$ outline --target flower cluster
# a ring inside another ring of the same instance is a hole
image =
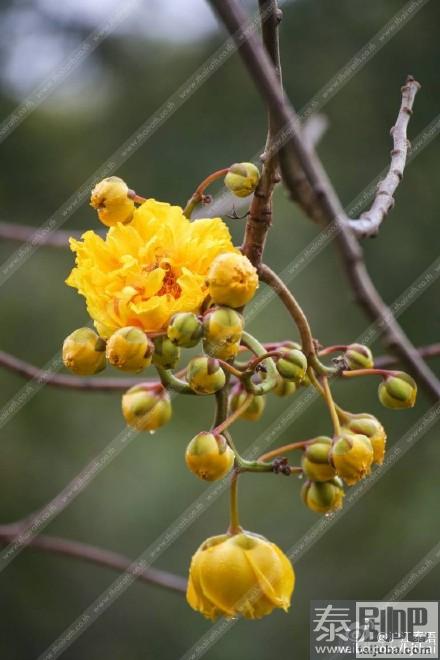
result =
[[[116,176],[96,184],[90,201],[108,230],[105,239],[88,230],[79,241],[71,239],[71,248],[76,254],[76,264],[66,282],[86,298],[87,308],[95,326],[76,329],[63,342],[63,364],[79,376],[98,374],[108,365],[124,372],[140,373],[149,368],[157,372],[159,380],[140,380],[122,396],[122,411],[127,424],[139,431],[153,432],[171,419],[172,409],[169,390],[197,396],[215,396],[217,416],[213,428],[199,430],[185,449],[185,461],[189,470],[198,478],[211,482],[231,475],[231,519],[227,533],[206,540],[195,553],[191,564],[187,598],[190,605],[210,619],[217,616],[259,618],[277,608],[288,609],[294,586],[294,574],[291,562],[276,545],[256,534],[244,531],[238,521],[237,480],[242,471],[306,476],[301,493],[305,505],[313,511],[328,515],[343,506],[344,485],[351,486],[368,476],[374,464],[383,464],[387,433],[373,414],[346,412],[335,402],[330,387],[331,378],[351,378],[370,375],[380,376],[378,398],[383,405],[397,410],[414,406],[417,388],[413,378],[402,372],[376,369],[370,348],[359,344],[320,347],[309,335],[308,324],[298,323],[301,342],[287,341],[262,344],[245,329],[244,306],[255,296],[259,283],[257,268],[234,246],[226,224],[219,218],[190,220],[192,208],[206,200],[203,184],[197,189],[185,209],[139,196]],[[256,421],[263,415],[268,393],[288,398],[304,387],[314,387],[328,408],[333,431],[310,439],[297,441],[267,452],[254,461],[245,460],[235,446],[229,430],[237,419]],[[240,198],[251,194],[258,185],[259,171],[252,163],[239,163],[208,177],[208,183],[225,174],[225,185]],[[298,465],[291,465],[285,455],[297,449],[303,452]],[[198,354],[183,362],[184,350],[198,348]],[[322,357],[337,353],[331,365],[323,364]]]

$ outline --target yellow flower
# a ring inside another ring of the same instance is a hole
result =
[[[282,608],[285,612],[289,608],[295,580],[293,568],[288,558],[277,546],[261,536],[246,531],[232,536],[227,534],[209,538],[201,545],[192,558],[187,593],[187,600],[191,607],[210,619],[214,619],[218,616],[234,617],[240,615],[250,619],[257,619],[271,613],[274,608]]]
[[[219,255],[212,263],[209,269],[208,276],[209,292],[214,302],[220,305],[224,305],[235,308],[241,307],[249,302],[253,297],[258,286],[258,278],[256,270],[246,256],[236,253],[228,253]]]
[[[228,445],[224,436],[208,432],[200,432],[189,442],[185,455],[185,460],[188,468],[197,476],[202,479],[209,481],[214,481],[222,478],[232,469],[234,462],[235,456],[232,450]]]
[[[87,308],[100,335],[107,338],[118,328],[133,325],[141,328],[147,332],[153,332],[165,329],[171,317],[178,312],[198,312],[208,293],[206,278],[211,263],[219,254],[236,252],[231,240],[229,230],[220,218],[202,219],[191,222],[184,216],[181,208],[150,199],[135,210],[132,221],[127,225],[119,224],[110,228],[104,240],[92,231],[87,231],[80,241],[70,239],[71,248],[76,254],[76,265],[66,282],[86,298]]]
[[[129,189],[125,182],[119,177],[114,176],[101,180],[92,190],[90,203],[93,208],[97,209],[99,218],[103,224],[109,227],[113,226],[120,222],[127,223],[132,219],[135,208],[134,201],[128,197]]]
[[[331,451],[331,460],[339,476],[344,480],[347,485],[353,485],[370,473],[374,455],[370,441],[365,435],[359,434],[355,434],[347,431],[342,433],[332,446]]]

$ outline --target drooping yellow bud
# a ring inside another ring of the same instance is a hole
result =
[[[245,162],[232,165],[225,177],[224,181],[226,188],[232,192],[236,196],[243,198],[248,196],[254,192],[258,184],[260,177],[260,173],[257,167],[252,162]]]
[[[361,344],[355,343],[347,346],[344,356],[348,370],[368,369],[374,367],[374,359],[370,348]]]
[[[417,385],[413,378],[404,372],[394,372],[390,375],[385,377],[383,381],[379,384],[378,392],[379,400],[385,407],[393,409],[404,409],[414,407],[417,395]]]
[[[182,312],[173,316],[168,326],[167,333],[169,339],[178,346],[189,348],[196,346],[202,337],[203,331],[202,323],[195,314],[188,312]]]
[[[185,460],[188,467],[195,475],[202,479],[209,481],[217,480],[222,478],[232,469],[234,462],[234,454],[232,450],[228,445],[224,436],[210,432],[200,432],[189,442],[185,455]]]
[[[323,482],[319,482],[307,481],[302,488],[301,493],[302,498],[307,507],[318,513],[330,513],[341,508],[343,504],[343,499],[345,495],[342,482],[337,476],[331,480]]]
[[[258,278],[256,269],[252,265],[247,257],[238,253],[229,252],[218,255],[213,261],[208,271],[207,280],[209,288],[209,292],[212,299],[216,304],[237,308],[241,307],[248,303],[253,297],[258,286]]]
[[[93,189],[91,195],[91,206],[97,210],[99,218],[104,225],[110,227],[120,223],[126,224],[132,220],[133,214],[135,208],[134,201],[128,196],[129,190],[125,182],[120,178],[115,176],[111,176],[97,183]]]
[[[207,341],[211,343],[220,343],[224,342],[235,343],[240,342],[244,326],[244,320],[242,315],[232,308],[223,306],[211,310],[204,316],[203,323],[204,336]]]
[[[264,411],[266,403],[266,398],[261,395],[257,396],[253,396],[251,402],[247,408],[241,413],[240,418],[250,421],[258,421],[261,417]],[[246,391],[241,390],[233,391],[229,399],[229,406],[230,412],[235,412],[244,402],[249,395]]]
[[[154,365],[162,367],[165,369],[174,369],[179,361],[180,357],[180,348],[170,340],[167,336],[162,335],[153,339],[154,348],[154,352],[152,356],[152,361]]]
[[[320,436],[315,439],[313,443],[308,445],[304,452],[302,460],[302,467],[307,478],[313,481],[325,482],[333,478],[336,474],[336,470],[331,464],[329,458],[330,450],[332,442],[331,438],[324,436]]]
[[[125,419],[128,425],[140,431],[148,431],[152,432],[168,422],[171,417],[172,411],[170,399],[167,391],[163,389],[159,391],[148,388],[142,385],[136,385],[128,390],[122,397],[122,411]]]
[[[129,326],[119,329],[111,336],[107,343],[106,352],[107,360],[114,366],[124,371],[130,371],[139,372],[151,364],[153,350],[153,346],[144,331],[134,326]]]
[[[344,480],[347,485],[353,485],[370,473],[374,455],[372,446],[369,439],[365,436],[361,434],[355,434],[347,431],[343,431],[333,444],[330,453],[332,463],[336,470],[338,475]]]
[[[224,387],[226,380],[225,373],[216,359],[205,357],[196,357],[188,363],[186,375],[189,386],[196,392],[200,394],[212,394]]]
[[[304,353],[298,349],[289,349],[281,348],[281,354],[276,363],[277,370],[281,377],[293,382],[300,384],[304,379],[307,369],[307,359]]]
[[[370,414],[364,413],[360,414],[350,415],[350,419],[345,425],[347,429],[354,433],[364,435],[369,438],[373,449],[374,458],[373,461],[376,464],[383,465],[387,436],[384,428],[377,418]]]
[[[99,337],[95,331],[87,327],[77,329],[73,332],[64,340],[62,354],[64,365],[74,373],[81,376],[93,375],[103,370],[106,366],[105,349],[105,341]]]
[[[192,608],[202,613],[206,618],[213,619],[219,616],[231,618],[240,615],[249,619],[258,619],[271,613],[275,607],[285,611],[289,608],[295,581],[295,577],[292,565],[286,555],[273,543],[261,536],[246,531],[235,535],[226,534],[209,538],[201,545],[192,558],[187,591],[187,601]]]

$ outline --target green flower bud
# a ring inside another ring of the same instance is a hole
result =
[[[154,347],[154,352],[152,357],[152,361],[154,365],[162,367],[165,369],[174,369],[176,366],[180,358],[180,348],[175,344],[166,336],[160,336],[153,339]]]
[[[148,431],[152,432],[167,423],[171,417],[172,411],[170,399],[168,392],[164,389],[159,391],[147,388],[142,385],[136,385],[128,390],[122,397],[122,409],[123,415],[128,425],[140,431]]]
[[[307,446],[304,452],[302,460],[302,467],[307,478],[313,481],[322,482],[328,481],[336,476],[336,470],[330,463],[329,455],[332,442],[331,438],[325,436],[321,436],[315,439],[313,443]]]
[[[224,436],[210,432],[200,432],[190,442],[185,453],[185,460],[188,467],[195,475],[202,479],[209,481],[214,481],[222,478],[232,469],[235,457],[233,451],[228,445]]]
[[[376,464],[383,465],[387,436],[384,428],[377,418],[372,415],[365,413],[350,416],[350,420],[346,423],[345,427],[351,432],[364,435],[369,438],[371,445],[372,445],[374,457],[373,462]]]
[[[288,381],[283,378],[279,377],[275,386],[271,391],[272,392],[279,397],[283,397],[291,395],[296,392],[297,386],[294,382]]]
[[[151,365],[153,346],[144,331],[137,327],[133,326],[128,326],[117,330],[110,338],[107,343],[106,352],[106,357],[110,364],[124,371],[131,371],[138,372]]]
[[[209,342],[214,344],[226,342],[233,343],[239,343],[242,335],[244,324],[243,316],[233,309],[229,307],[218,307],[208,312],[205,316],[203,322],[204,337]]]
[[[93,375],[103,370],[106,366],[105,349],[105,342],[93,329],[86,327],[77,329],[73,332],[64,340],[62,354],[64,365],[74,373],[83,376]]]
[[[370,440],[365,436],[361,434],[354,434],[347,431],[343,431],[333,444],[330,451],[331,461],[336,470],[338,475],[343,478],[347,485],[353,485],[370,473],[374,455]]]
[[[199,342],[203,333],[203,327],[201,322],[195,314],[188,312],[184,312],[174,315],[171,319],[167,331],[168,338],[176,345],[186,348],[190,348],[196,346]]]
[[[200,394],[213,394],[224,387],[226,380],[225,374],[223,370],[216,359],[208,357],[196,357],[188,363],[186,376],[190,387],[196,392]]]
[[[305,378],[307,367],[307,361],[306,357],[302,351],[297,349],[281,349],[281,354],[276,363],[277,370],[281,377],[299,384]]]
[[[345,495],[342,482],[339,478],[336,477],[331,480],[323,482],[319,482],[307,481],[303,486],[301,492],[302,499],[308,508],[318,513],[331,513],[341,508],[343,504],[343,499]]]
[[[257,167],[252,163],[245,162],[232,165],[225,177],[224,182],[227,189],[231,191],[234,195],[242,198],[248,196],[254,192],[258,184],[260,177],[260,173]]]
[[[240,418],[250,421],[258,421],[261,417],[264,411],[266,403],[265,397],[261,395],[257,396],[253,396],[249,405],[246,409],[240,416]],[[236,411],[244,402],[248,395],[248,393],[240,389],[234,389],[229,398],[229,408],[231,413]]]
[[[218,359],[227,360],[231,360],[236,357],[239,351],[240,345],[239,343],[231,343],[227,341],[219,342],[212,342],[205,340],[203,342],[203,349],[206,354],[210,356]]]
[[[404,372],[393,372],[388,376],[379,384],[378,393],[379,399],[383,406],[393,409],[401,409],[410,408],[415,405],[417,393],[417,385],[413,378]]]
[[[366,369],[374,368],[374,359],[371,350],[365,345],[355,343],[347,346],[344,356],[348,371],[349,370]]]

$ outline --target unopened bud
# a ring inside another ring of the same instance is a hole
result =
[[[240,342],[244,325],[244,317],[232,308],[223,306],[211,310],[204,316],[203,325],[205,339],[211,343],[217,343],[226,342],[235,343]]]
[[[154,349],[152,360],[153,364],[164,368],[165,369],[174,369],[176,366],[180,358],[180,348],[170,340],[167,336],[162,335],[153,339]]]
[[[355,343],[347,346],[344,356],[348,370],[368,369],[374,367],[374,359],[371,350],[365,345]]]
[[[225,177],[224,181],[226,188],[236,196],[243,198],[248,196],[254,192],[258,184],[260,177],[260,173],[257,167],[253,163],[247,162],[243,162],[232,165]]]
[[[106,366],[105,349],[105,341],[99,337],[95,331],[87,327],[77,329],[73,332],[64,340],[62,354],[64,365],[74,373],[83,376],[93,375],[103,370]]]
[[[165,389],[158,391],[146,388],[140,384],[129,389],[122,397],[122,411],[125,419],[128,425],[140,431],[154,431],[158,428],[167,423],[171,417],[172,411],[170,399],[168,393]]]
[[[347,485],[353,485],[370,473],[374,456],[372,447],[369,439],[365,435],[351,433],[347,431],[343,431],[333,444],[330,453],[331,461],[336,470],[337,474],[344,480]]]
[[[224,387],[226,380],[225,374],[219,363],[216,359],[208,357],[195,357],[188,363],[186,375],[189,386],[196,392],[200,394],[213,394]]]
[[[252,299],[258,286],[258,280],[257,271],[246,256],[237,252],[228,252],[218,255],[212,262],[207,275],[207,281],[211,298],[217,305],[225,305],[234,308],[242,307]]]
[[[404,372],[394,372],[385,378],[379,385],[378,392],[379,400],[385,407],[393,409],[401,409],[410,408],[415,405],[417,393],[417,385],[413,378]]]
[[[124,371],[131,371],[138,372],[151,365],[153,346],[144,331],[137,327],[133,326],[128,326],[119,329],[111,336],[107,343],[106,352],[107,360],[114,366]]]
[[[206,354],[210,356],[218,359],[227,360],[231,360],[236,357],[239,352],[240,347],[240,343],[231,343],[226,341],[218,342],[213,342],[205,340],[203,342],[203,349]]]
[[[339,478],[336,477],[329,481],[319,482],[307,481],[303,486],[301,492],[302,499],[308,508],[318,513],[331,513],[341,508],[343,504],[343,499],[345,495],[342,482]]]
[[[336,474],[335,468],[330,463],[329,455],[332,442],[331,438],[324,436],[320,436],[315,439],[313,443],[307,445],[302,458],[302,466],[306,477],[311,480],[321,482],[328,481],[333,478]]]
[[[279,376],[276,383],[275,387],[270,391],[279,397],[283,397],[291,395],[296,392],[297,386],[294,382],[288,381],[280,376]]]
[[[373,461],[376,464],[383,465],[387,436],[384,428],[377,418],[372,415],[366,413],[351,416],[345,427],[349,430],[354,433],[363,435],[369,438],[373,449],[374,458]]]
[[[241,413],[240,418],[250,421],[258,421],[262,416],[266,404],[266,400],[264,396],[261,395],[257,396],[252,396],[251,402],[245,410]],[[230,412],[235,412],[239,407],[243,405],[245,401],[249,396],[247,392],[238,389],[233,391],[229,399],[229,406]]]
[[[282,349],[281,354],[276,363],[277,370],[281,377],[299,384],[305,378],[307,367],[307,358],[301,350],[297,349]]]
[[[183,313],[178,313],[172,317],[168,326],[167,331],[168,338],[175,344],[181,347],[188,348],[196,346],[199,342],[203,333],[203,328],[202,323],[195,314],[188,312],[181,312]]]
[[[91,195],[91,206],[97,210],[99,218],[103,224],[109,227],[113,226],[120,222],[124,224],[131,221],[135,207],[134,202],[128,195],[129,191],[128,186],[120,177],[112,176],[101,180],[93,189]]]
[[[210,432],[200,432],[189,442],[185,455],[185,460],[188,467],[195,475],[202,479],[209,481],[214,481],[223,477],[232,469],[235,457],[233,451],[228,445],[224,436]]]

